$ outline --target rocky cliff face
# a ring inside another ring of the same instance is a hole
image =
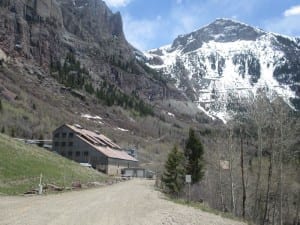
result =
[[[282,96],[291,107],[299,107],[300,88],[299,84],[300,78],[300,48],[298,39],[265,32],[242,23],[225,19],[218,19],[213,23],[187,35],[182,35],[175,39],[171,45],[149,51],[146,55],[148,58],[148,64],[153,68],[160,71],[180,89],[186,93],[190,99],[196,102],[200,108],[211,116],[220,118],[226,120],[226,113],[232,102],[241,99],[256,95],[260,90],[264,90],[271,99],[276,95]]]
[[[51,63],[60,61],[62,64],[66,56],[70,52],[76,56],[84,67],[88,70],[93,82],[95,90],[99,83],[105,80],[119,88],[126,93],[136,92],[141,98],[148,99],[161,99],[167,96],[182,98],[181,94],[175,89],[166,85],[153,71],[149,70],[145,64],[137,59],[136,54],[138,51],[127,42],[124,35],[122,25],[122,19],[120,13],[112,13],[103,1],[99,0],[5,0],[0,2],[0,48],[10,57],[33,62],[43,69],[46,76],[48,74]]]
[[[26,58],[39,60],[41,64],[49,62],[50,56],[50,46],[55,47],[54,43],[58,40],[55,34],[55,29],[51,29],[51,26],[62,29],[62,16],[57,3],[55,2],[51,5],[50,1],[43,0],[45,1],[25,1],[13,1],[7,1],[9,2],[0,8],[1,12],[1,18],[0,45],[3,50],[12,57],[21,56]]]

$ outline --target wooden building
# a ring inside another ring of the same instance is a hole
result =
[[[83,128],[79,125],[71,125],[65,124],[56,129],[53,133],[53,145],[52,149],[63,156],[80,163],[89,163],[94,168],[110,175],[121,175],[121,170],[124,168],[129,168],[136,167],[139,161],[133,157],[129,155],[110,139],[102,134],[98,132],[94,132]]]

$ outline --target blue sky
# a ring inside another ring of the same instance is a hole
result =
[[[104,0],[113,12],[120,11],[122,15],[124,30],[127,40],[133,45],[141,50],[146,50],[163,46],[171,43],[178,35],[188,33],[200,28],[212,22],[217,18],[231,18],[265,30],[292,36],[300,36],[300,0]]]

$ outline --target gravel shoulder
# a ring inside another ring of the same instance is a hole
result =
[[[153,181],[145,180],[135,179],[130,181],[120,183],[110,186],[78,192],[77,191],[61,194],[45,196],[23,197],[0,197],[0,224],[3,225],[103,225],[245,225],[244,223],[228,219],[196,209],[186,206],[177,204],[164,199],[162,194],[154,189]]]

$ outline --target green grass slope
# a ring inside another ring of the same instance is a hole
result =
[[[79,181],[82,183],[86,183],[92,181],[96,181],[101,182],[106,180],[107,176],[89,168],[85,168],[74,162],[44,149],[22,143],[18,141],[1,134],[0,135],[0,195],[10,195],[21,194],[33,188],[38,188],[40,174],[42,173],[43,177],[42,182],[47,184],[52,183],[61,186],[70,186],[73,181]]]

